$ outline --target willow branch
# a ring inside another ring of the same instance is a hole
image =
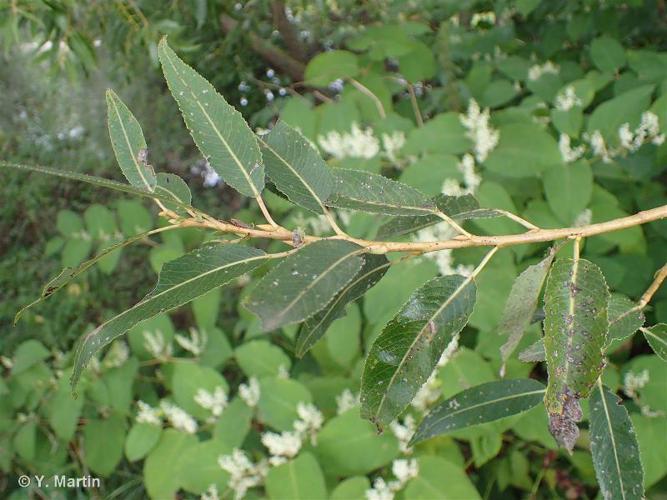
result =
[[[644,308],[651,300],[654,295],[660,287],[667,277],[667,263],[662,268],[657,271],[654,276],[654,280],[648,288],[644,293],[633,310],[639,310]]]
[[[305,234],[302,239],[303,244],[325,239],[343,239],[365,247],[370,252],[375,253],[402,252],[425,253],[447,249],[478,247],[506,247],[532,243],[548,242],[563,239],[584,238],[616,231],[667,218],[667,204],[628,216],[604,222],[584,226],[553,229],[533,229],[523,233],[497,236],[459,235],[449,240],[428,242],[379,241],[361,239],[339,234],[328,237],[321,237]],[[283,241],[291,245],[293,235],[291,231],[280,226],[241,227],[228,222],[213,220],[188,219],[180,223],[189,226],[207,228],[253,238],[264,238]],[[666,278],[662,275],[660,282]]]

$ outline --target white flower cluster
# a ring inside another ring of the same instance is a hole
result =
[[[136,417],[136,423],[144,423],[156,425],[162,425],[161,412],[159,408],[154,408],[142,401],[140,399],[137,403],[139,411]]]
[[[577,95],[575,89],[573,85],[568,85],[563,92],[559,93],[556,97],[555,102],[555,106],[557,110],[564,111],[568,111],[574,107],[582,105],[582,101]]]
[[[387,482],[382,478],[377,478],[373,483],[373,488],[366,490],[366,500],[393,500],[395,494],[399,491],[404,488],[408,481],[418,475],[418,464],[416,460],[412,459],[408,460],[404,459],[394,460],[392,467],[392,472],[397,479]]]
[[[218,385],[212,393],[200,387],[195,394],[194,399],[197,404],[205,409],[210,410],[213,417],[219,417],[228,404],[228,399],[223,387],[219,386]]]
[[[571,139],[569,135],[562,132],[559,137],[559,148],[561,155],[563,159],[566,163],[571,163],[577,160],[582,157],[586,150],[586,148],[584,144],[574,147],[571,146]]]
[[[560,72],[560,67],[550,61],[548,61],[541,65],[537,64],[530,67],[528,73],[528,79],[532,81],[539,80],[543,75],[548,74],[552,74],[556,75]]]
[[[241,398],[248,406],[252,408],[256,407],[259,401],[260,397],[260,387],[257,378],[251,377],[247,383],[240,384],[238,391]]]
[[[402,453],[407,454],[412,454],[412,448],[408,445],[416,430],[416,424],[413,415],[407,415],[404,419],[402,424],[396,420],[390,423],[390,429],[399,442],[399,448]]]
[[[592,220],[592,210],[587,208],[583,210],[580,214],[578,214],[573,223],[574,227],[578,227],[585,226],[590,224]]]
[[[189,330],[190,336],[188,337],[178,334],[175,335],[176,342],[185,350],[191,353],[195,356],[201,355],[206,346],[208,339],[206,332],[202,330],[201,332],[195,328],[191,327]]]
[[[491,151],[497,146],[500,136],[499,132],[490,126],[490,113],[488,108],[482,111],[477,103],[474,99],[470,99],[466,115],[460,115],[460,121],[467,130],[466,136],[472,140],[475,156],[478,162],[483,162]]]
[[[175,429],[184,431],[189,434],[193,434],[197,432],[198,426],[196,420],[184,410],[176,405],[164,400],[160,402],[160,407],[163,413],[169,422]]]
[[[269,459],[269,463],[275,466],[285,462],[288,458],[293,458],[300,451],[304,438],[309,437],[312,444],[316,444],[316,437],[317,433],[322,426],[324,419],[322,414],[314,405],[301,402],[297,405],[297,413],[299,417],[293,424],[294,431],[284,431],[280,434],[271,432],[264,432],[261,437],[262,442],[272,456]]]
[[[642,389],[650,380],[649,371],[645,369],[638,373],[634,373],[631,371],[629,371],[625,374],[623,384],[623,392],[630,397],[633,398],[637,397],[637,390]]]
[[[216,485],[215,484],[211,484],[207,489],[207,490],[202,493],[200,497],[200,500],[220,500],[219,493]]]
[[[144,346],[149,353],[155,358],[160,359],[168,359],[172,354],[172,346],[170,342],[166,341],[164,334],[161,330],[158,329],[152,332],[145,329],[142,333],[144,340]]]
[[[387,158],[392,162],[396,162],[396,154],[405,144],[406,140],[405,133],[401,131],[395,131],[390,134],[382,134],[381,138],[382,140],[382,145]]]
[[[337,411],[337,415],[340,415],[355,407],[359,405],[359,395],[355,396],[349,389],[344,389],[342,393],[336,397]]]
[[[129,350],[128,346],[125,341],[121,340],[115,340],[112,344],[104,359],[102,364],[106,367],[110,368],[123,366],[122,365],[126,362],[129,357]]]
[[[326,135],[318,137],[318,142],[323,150],[337,159],[352,158],[363,158],[368,159],[372,158],[378,154],[380,150],[380,144],[377,138],[374,136],[371,128],[361,129],[357,123],[353,122],[349,133],[341,133],[337,131],[330,131]]]
[[[472,271],[472,266],[468,266],[460,264],[454,266],[453,259],[453,253],[451,249],[447,249],[425,254],[425,257],[434,260],[441,275],[460,274],[467,277]],[[428,242],[446,240],[453,236],[455,232],[448,223],[444,221],[421,230],[416,233],[414,240],[418,242]]]
[[[480,175],[475,172],[475,158],[470,154],[465,154],[457,165],[458,170],[462,173],[464,187],[462,186],[457,179],[451,178],[446,178],[441,189],[442,194],[452,196],[461,196],[467,194],[474,194],[481,183],[482,179]]]
[[[236,500],[239,500],[244,497],[248,489],[260,485],[265,476],[268,471],[268,465],[266,461],[261,461],[256,464],[252,463],[243,451],[235,448],[230,455],[223,455],[218,458],[218,465],[224,470],[230,474],[228,486],[234,491]]]

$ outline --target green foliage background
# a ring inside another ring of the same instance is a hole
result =
[[[0,79],[0,156],[13,161],[43,164],[120,179],[107,135],[103,90],[112,86],[137,116],[146,134],[151,164],[186,178],[196,205],[219,217],[262,222],[257,210],[223,183],[205,187],[201,157],[191,141],[158,69],[157,42],[167,33],[171,46],[241,110],[253,128],[267,128],[279,116],[328,153],[330,166],[361,169],[399,179],[433,196],[452,178],[460,188],[471,187],[457,164],[474,149],[459,116],[468,113],[471,99],[490,112],[490,126],[500,134],[499,144],[474,168],[482,183],[472,188],[482,207],[507,209],[545,228],[572,225],[582,216],[596,223],[667,203],[666,145],[647,140],[634,151],[622,147],[618,131],[625,124],[636,131],[646,110],[658,116],[660,133],[667,132],[665,9],[662,2],[543,2],[527,0],[500,2],[287,2],[289,29],[270,13],[279,2],[8,2],[0,3],[3,67]],[[588,408],[584,405],[583,433],[572,456],[558,449],[547,428],[544,408],[426,441],[407,452],[391,429],[381,435],[353,409],[338,413],[336,400],[346,389],[357,395],[363,359],[373,340],[414,289],[440,273],[443,260],[423,259],[393,266],[382,281],[329,328],[326,336],[301,360],[293,355],[295,327],[262,334],[259,321],[237,304],[249,293],[240,284],[205,296],[190,305],[140,324],[92,366],[73,402],[67,382],[74,341],[84,332],[143,298],[163,264],[200,245],[207,235],[194,229],[166,232],[104,260],[54,298],[43,302],[12,327],[14,313],[39,295],[42,285],[63,266],[75,265],[114,240],[165,224],[149,204],[60,180],[2,172],[0,192],[0,348],[3,370],[0,382],[0,492],[13,499],[42,493],[16,487],[19,474],[61,474],[103,477],[100,497],[197,497],[215,483],[221,496],[234,497],[217,458],[241,447],[256,462],[268,454],[260,439],[263,431],[291,431],[299,403],[314,403],[326,420],[314,441],[306,439],[296,460],[274,468],[249,497],[294,498],[283,478],[296,472],[303,498],[362,498],[377,478],[394,479],[392,460],[416,458],[420,471],[397,495],[404,498],[593,498],[599,493],[587,442]],[[477,281],[477,304],[455,355],[438,371],[436,387],[443,399],[475,385],[500,379],[502,336],[497,335],[504,305],[516,275],[542,258],[546,244],[501,250]],[[639,335],[617,340],[603,376],[605,384],[624,398],[638,437],[648,498],[666,495],[667,453],[659,444],[667,430],[666,365]],[[667,256],[666,221],[588,239],[581,255],[600,266],[613,293],[637,301]],[[159,426],[136,421],[138,399],[156,407],[166,398],[196,418],[199,433],[190,434],[167,422]],[[321,142],[329,133],[348,134],[356,127],[371,129],[378,146],[374,154],[337,154]],[[310,214],[267,192],[267,205],[286,227],[317,233],[322,225]],[[219,417],[192,401],[198,388],[213,392],[221,386],[230,402]],[[357,213],[344,223],[354,236],[374,237],[383,219]],[[469,230],[482,234],[516,233],[521,228],[511,221],[490,219],[472,222]],[[508,378],[545,377],[544,365],[510,359],[504,372]],[[667,321],[667,291],[661,290],[646,312],[648,325]],[[557,144],[562,133],[587,149],[580,160],[565,162]],[[173,350],[158,358],[145,348],[145,331],[162,336]],[[253,377],[260,381],[258,406],[248,407],[237,391]],[[449,267],[478,263],[482,250],[457,250]],[[175,335],[193,339],[193,331],[207,338],[201,351],[186,350]],[[599,129],[611,156],[593,152],[590,136]],[[516,352],[540,338],[539,323],[533,323]],[[382,136],[405,136],[403,147],[389,151]],[[562,105],[572,85],[575,104]],[[409,412],[419,420],[424,412],[413,407]],[[48,494],[75,497],[74,490]],[[328,85],[341,77],[343,88]]]

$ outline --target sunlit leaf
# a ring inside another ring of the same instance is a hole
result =
[[[321,240],[304,247],[286,258],[264,276],[257,284],[245,301],[245,306],[262,320],[263,331],[270,331],[287,324],[300,322],[312,316],[326,306],[346,284],[350,282],[362,267],[364,259],[360,254],[362,250],[358,245],[342,240]]]
[[[643,470],[636,435],[627,411],[619,398],[599,382],[592,393],[590,400],[590,432],[591,450],[597,478],[603,497],[607,499],[623,499],[627,500],[644,498],[643,479]]]
[[[107,122],[112,145],[116,158],[121,169],[128,182],[134,186],[151,191],[155,190],[156,182],[156,176],[152,168],[147,162],[147,145],[140,124],[128,108],[110,88],[106,93],[107,107]]]
[[[603,275],[599,268],[587,260],[566,258],[555,262],[548,276],[545,292],[544,342],[549,379],[545,400],[545,405],[550,417],[550,429],[557,441],[571,451],[578,435],[577,423],[582,417],[579,399],[587,397],[591,388],[600,375],[604,365],[602,351],[607,337],[609,292]]]
[[[452,432],[456,430],[500,419],[526,411],[540,403],[545,393],[545,387],[540,383],[531,379],[520,379],[516,380],[505,380],[489,382],[470,388],[446,400],[434,407],[421,423],[412,440],[412,444],[435,436]]]
[[[362,415],[380,426],[390,423],[409,403],[433,371],[446,347],[466,324],[475,304],[476,287],[472,279],[457,275],[450,275],[433,279],[414,292],[399,312],[387,325],[372,345],[364,368],[361,391]]]
[[[318,214],[325,213],[324,203],[331,193],[334,181],[333,175],[315,147],[297,130],[288,125],[284,121],[279,121],[267,136],[262,138],[263,153],[267,174],[279,190],[283,193],[293,202]]]
[[[295,352],[300,358],[324,335],[331,323],[343,314],[348,303],[355,301],[369,290],[383,277],[390,265],[385,256],[368,254],[364,256],[365,261],[363,266],[356,276],[340,290],[334,299],[322,310],[304,322],[299,331],[296,341]]]
[[[211,166],[221,176],[225,182],[244,195],[254,197],[258,196],[264,186],[264,169],[260,152],[255,135],[248,126],[240,113],[225,100],[210,83],[178,57],[163,38],[158,46],[158,54],[168,86],[180,109],[186,124],[196,144]]]
[[[82,337],[75,351],[75,365],[71,381],[74,388],[83,369],[92,356],[100,349],[141,321],[184,304],[214,288],[221,286],[259,266],[267,259],[267,255],[260,250],[239,245],[231,245],[209,244],[164,265],[154,289],[141,301],[129,309],[117,315]]]
[[[336,169],[334,172],[335,182],[332,194],[327,201],[327,205],[339,208],[353,209],[373,213],[379,213],[389,215],[425,215],[432,214],[435,209],[435,203],[424,194],[412,187],[376,174],[363,171],[348,169]]]

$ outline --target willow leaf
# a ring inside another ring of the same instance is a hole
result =
[[[362,416],[381,426],[389,423],[407,406],[435,368],[446,347],[465,326],[473,310],[476,298],[476,287],[472,279],[457,275],[450,275],[433,279],[414,292],[398,313],[385,327],[373,344],[369,352],[362,376],[361,389]]]
[[[641,310],[636,308],[636,303],[623,295],[613,294],[610,298],[608,307],[609,325],[609,329],[605,351],[609,352],[615,350],[625,340],[636,333],[639,328],[644,324],[645,318]]]
[[[548,272],[558,248],[553,247],[542,261],[525,269],[516,279],[513,285],[504,310],[499,330],[499,334],[508,336],[507,340],[500,350],[503,362],[507,362],[521,340],[526,329],[530,324],[538,305],[539,296]]]
[[[377,255],[369,254],[364,256],[364,265],[354,278],[338,292],[336,296],[326,307],[304,322],[300,328],[296,341],[295,350],[297,357],[302,357],[326,332],[331,323],[344,314],[347,304],[356,300],[363,295],[383,277],[389,267],[390,263],[384,255]]]
[[[579,399],[587,397],[591,388],[600,375],[603,367],[603,349],[607,338],[609,293],[603,274],[595,264],[583,259],[568,259],[560,259],[554,263],[548,277],[545,292],[544,342],[549,380],[544,403],[549,414],[551,432],[557,441],[571,451],[578,435],[577,421],[582,417]]]
[[[321,215],[325,210],[324,202],[330,195],[333,188],[334,180],[333,175],[315,147],[297,130],[289,126],[284,121],[279,121],[262,141],[264,161],[267,173],[277,188],[294,203]]]
[[[110,88],[106,93],[107,109],[107,122],[111,141],[115,156],[123,174],[131,185],[151,191],[155,190],[156,182],[155,173],[150,165],[146,163],[147,145],[140,124],[128,108]]]
[[[662,360],[667,361],[667,324],[661,323],[648,328],[643,328],[641,329],[648,343],[653,350]]]
[[[517,380],[505,380],[488,382],[463,391],[433,408],[420,424],[411,442],[415,443],[438,435],[447,434],[460,429],[500,419],[526,411],[542,402],[545,391],[544,385],[532,379],[519,379]]]
[[[0,167],[31,172],[46,174],[71,180],[83,182],[100,187],[125,193],[144,197],[165,202],[174,202],[173,197],[160,192],[152,192],[127,184],[99,177],[48,167],[32,165],[17,164],[8,162],[0,161]],[[185,204],[181,208],[188,208]]]
[[[129,309],[112,318],[81,338],[75,352],[75,363],[71,381],[74,388],[85,365],[97,351],[138,323],[154,316],[182,305],[211,290],[227,283],[233,279],[254,269],[263,263],[268,257],[265,253],[257,249],[240,245],[231,245],[209,244],[168,263],[164,264],[155,287],[144,299]]]
[[[285,325],[302,321],[312,316],[326,306],[346,284],[350,282],[359,271],[364,263],[364,258],[360,255],[363,249],[357,245],[343,240],[320,240],[306,246],[283,260],[260,280],[245,301],[245,307],[258,316],[262,320],[263,331],[270,331]]]
[[[257,197],[264,186],[264,169],[258,144],[255,136],[239,112],[224,99],[209,82],[181,60],[168,45],[164,37],[159,44],[158,54],[168,86],[180,109],[186,124],[196,144],[213,169],[220,175],[225,182],[245,196]]]
[[[590,398],[590,430],[591,449],[596,476],[603,498],[629,500],[644,498],[643,479],[643,472],[636,435],[627,411],[618,397],[598,382]]]
[[[440,217],[434,214],[428,214],[430,215],[394,217],[386,223],[381,226],[378,231],[378,238],[385,239],[401,236],[415,232],[443,221]],[[432,199],[438,210],[458,222],[472,218],[476,212],[480,212],[478,202],[472,195],[452,196],[441,194]]]
[[[40,297],[20,309],[15,316],[14,323],[18,322],[25,311],[47,299],[73,280],[86,271],[104,257],[114,251],[146,238],[156,231],[152,230],[137,235],[104,248],[97,255],[74,268],[69,267],[62,269],[60,273],[47,282],[43,288]]]
[[[335,169],[334,174],[335,179],[333,191],[326,204],[338,208],[353,209],[373,213],[403,216],[411,215],[424,216],[433,213],[436,208],[435,203],[424,194],[412,187],[377,174],[351,169]]]
[[[527,362],[542,362],[546,359],[543,339],[540,339],[519,353],[518,357],[520,361]]]
[[[188,211],[183,208],[191,205],[192,197],[190,189],[184,180],[176,174],[166,173],[161,172],[157,174],[157,184],[155,190],[165,197],[165,204],[165,208],[185,215]]]

